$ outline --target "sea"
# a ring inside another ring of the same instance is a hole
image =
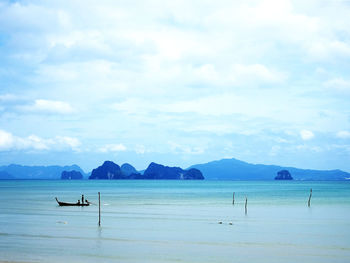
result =
[[[121,181],[88,181],[2,180],[0,184],[0,262],[177,262],[196,263],[249,262],[254,263],[337,262],[350,263],[350,182],[344,181],[173,181]],[[76,202],[83,194],[93,205],[86,207],[59,207],[55,199],[66,202]],[[98,192],[101,192],[101,226],[98,225],[99,214],[98,199]],[[307,204],[312,189],[310,208]],[[247,198],[247,213],[245,213],[245,204]],[[233,193],[235,193],[235,202],[233,205]]]

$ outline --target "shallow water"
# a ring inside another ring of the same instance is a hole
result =
[[[259,182],[195,181],[0,181],[0,261],[51,262],[232,262],[350,262],[350,182],[285,182],[281,181]],[[83,194],[90,202],[97,203],[97,191],[101,192],[102,208],[102,226],[98,227],[98,207],[94,205],[87,207],[59,207],[53,197],[57,196],[61,201],[74,202]],[[313,192],[310,208],[306,205],[311,187]],[[246,195],[248,199],[248,215],[244,214],[244,203]],[[236,204],[232,205],[232,192],[235,192]]]

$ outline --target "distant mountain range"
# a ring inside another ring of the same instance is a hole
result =
[[[118,166],[114,176],[123,175],[121,179],[167,179],[164,177],[171,177],[175,179],[185,176],[189,176],[194,179],[198,177],[195,170],[189,170],[194,168],[199,170],[206,180],[274,180],[278,172],[282,170],[287,170],[295,180],[346,180],[350,179],[350,173],[339,170],[320,170],[300,169],[292,167],[285,167],[274,165],[253,164],[234,159],[221,159],[223,160],[214,161],[202,164],[197,164],[192,166],[187,169],[183,170],[181,168],[164,166],[153,163],[144,171],[137,171],[131,164],[125,164],[120,167]],[[75,171],[80,172],[86,180],[91,173],[86,174],[78,165],[64,166],[25,166],[14,164],[6,166],[0,166],[0,179],[61,179],[62,171]],[[107,169],[107,174],[111,172]],[[190,171],[190,174],[185,171]]]
[[[350,179],[350,173],[339,170],[320,170],[300,169],[292,167],[285,167],[273,165],[252,164],[232,158],[233,159],[224,159],[201,164],[194,165],[189,168],[198,168],[203,174],[206,180],[273,180],[279,171],[284,170],[288,170],[294,179],[295,180],[343,180]]]
[[[61,175],[63,171],[73,171],[73,170],[81,172],[84,176],[84,172],[78,165],[64,166],[25,166],[14,164],[6,166],[0,166],[0,179],[61,179]]]

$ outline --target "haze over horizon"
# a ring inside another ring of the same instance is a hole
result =
[[[107,1],[6,1],[0,1],[0,166],[14,163],[26,165],[64,165],[77,164],[87,171],[100,165],[106,159],[120,164],[127,162],[143,170],[152,161],[166,165],[183,167],[225,158],[235,158],[246,162],[315,169],[341,169],[350,173],[350,1],[270,1]]]

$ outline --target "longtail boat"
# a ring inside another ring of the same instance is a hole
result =
[[[56,196],[55,198],[59,206],[89,206],[90,204],[89,202],[85,203],[79,203],[81,202],[73,203],[60,202],[57,198]]]

